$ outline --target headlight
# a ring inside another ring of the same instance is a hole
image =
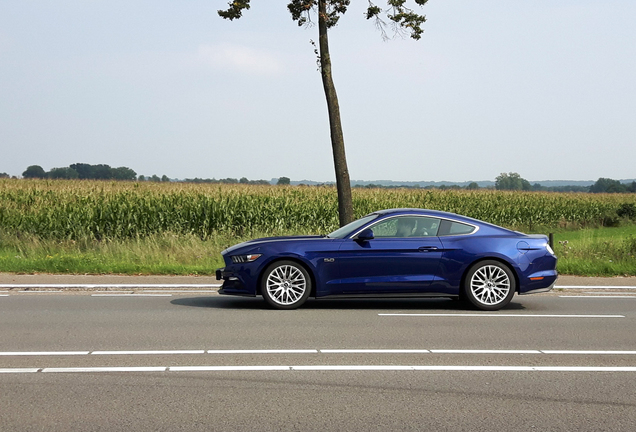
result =
[[[248,254],[246,255],[239,255],[231,256],[231,259],[233,263],[245,263],[254,261],[259,258],[262,254]]]
[[[550,254],[555,255],[553,250],[552,249],[549,244],[546,244],[546,248]]]

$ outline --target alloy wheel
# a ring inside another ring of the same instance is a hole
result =
[[[306,277],[298,267],[291,265],[281,265],[276,267],[268,274],[266,282],[266,289],[269,296],[275,303],[285,306],[290,306],[300,301],[304,296],[307,290],[307,281]]]
[[[470,290],[475,299],[484,305],[490,306],[494,306],[504,301],[509,295],[511,288],[511,282],[508,274],[502,267],[495,265],[484,265],[476,270],[473,274],[470,280]]]

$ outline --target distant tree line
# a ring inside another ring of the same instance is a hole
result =
[[[479,185],[475,182],[472,182],[467,185],[463,187],[459,185],[455,184],[449,185],[443,184],[439,186],[434,185],[430,185],[422,187],[418,184],[414,185],[388,185],[376,184],[372,183],[361,185],[363,184],[356,184],[352,186],[355,188],[365,188],[370,189],[374,188],[393,189],[401,188],[414,189],[426,189],[453,190],[459,190],[463,189],[468,190],[475,190],[480,189]],[[484,189],[491,189],[492,187],[487,188],[481,188]]]
[[[220,184],[239,184],[262,185],[270,185],[271,183],[266,180],[249,180],[245,177],[239,179],[233,178],[227,178],[219,179],[211,178],[213,179],[207,178],[205,179],[201,178],[187,179],[189,178],[184,179],[183,182],[194,183]]]
[[[116,180],[137,180],[137,175],[135,171],[127,167],[121,167],[113,168],[108,165],[102,164],[94,165],[82,163],[77,163],[66,167],[53,168],[47,172],[40,165],[33,165],[28,167],[22,174],[22,178],[77,179]]]
[[[558,186],[546,187],[536,183],[532,185],[527,180],[523,178],[517,173],[513,172],[509,173],[503,173],[496,177],[495,185],[495,189],[500,190],[546,191],[553,192],[580,192],[603,193],[636,193],[636,181],[626,184],[614,179],[600,178],[591,186]]]
[[[135,171],[127,167],[121,167],[113,168],[105,164],[94,165],[83,163],[76,163],[67,167],[53,168],[47,172],[39,165],[29,166],[22,174],[22,178],[118,180],[160,182],[167,182],[174,181],[165,175],[160,177],[155,174],[151,176],[137,175]],[[622,183],[618,180],[606,178],[600,178],[591,186],[566,185],[562,186],[543,186],[538,183],[532,184],[515,172],[503,173],[496,177],[494,189],[499,190],[527,191],[568,192],[605,193],[636,193],[636,180],[629,183]],[[229,184],[270,185],[270,180],[250,180],[245,177],[239,179],[233,178],[197,178],[177,180],[178,181],[192,183]],[[458,189],[473,190],[481,189],[477,182],[472,182],[465,186],[456,185],[426,186],[421,189],[458,190]],[[408,188],[419,189],[420,185],[392,185],[388,186],[370,183],[365,185],[355,184],[353,188]],[[287,177],[279,177],[275,184],[280,185],[291,185],[291,180]],[[0,178],[10,178],[9,174],[0,172]],[[324,186],[327,184],[319,184],[316,186]]]
[[[170,182],[171,180],[169,177],[164,174],[161,178],[155,174],[151,175],[153,176],[148,176],[140,175],[137,179],[138,181],[159,182]]]
[[[618,180],[604,178],[600,178],[591,186],[568,185],[558,186],[543,186],[538,183],[532,184],[517,173],[513,172],[509,173],[503,173],[497,176],[494,189],[498,190],[527,191],[566,192],[605,193],[636,193],[636,182],[626,183],[622,183]],[[440,186],[432,185],[421,187],[418,184],[414,185],[386,185],[370,183],[362,185],[358,184],[353,185],[354,188],[374,188],[393,189],[398,188],[452,190],[461,190],[493,189],[493,186],[482,188],[476,182],[472,182],[465,186],[444,184]]]

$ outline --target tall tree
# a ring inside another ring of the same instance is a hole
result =
[[[321,76],[326,99],[329,118],[332,149],[334,160],[338,198],[339,221],[342,226],[352,221],[354,217],[349,174],[347,164],[338,98],[333,80],[328,37],[328,30],[336,25],[340,17],[347,12],[350,0],[293,0],[288,3],[287,7],[293,19],[300,26],[312,24],[312,16],[316,13],[318,18],[319,46],[318,53]],[[373,19],[385,39],[387,23],[381,17],[386,17],[390,22],[390,26],[396,34],[404,33],[416,40],[420,39],[423,30],[422,25],[426,20],[425,16],[416,13],[406,5],[407,0],[387,0],[387,7],[383,9],[369,0],[365,19]],[[232,0],[227,10],[219,10],[218,13],[222,18],[232,20],[241,18],[243,11],[250,8],[250,0]],[[429,0],[412,0],[415,4],[422,6]]]
[[[495,188],[498,190],[522,190],[527,191],[532,190],[531,184],[525,179],[521,177],[518,173],[514,172],[508,173],[502,173],[496,177]]]
[[[41,179],[46,177],[46,173],[42,167],[38,165],[34,165],[27,167],[27,169],[22,173],[22,177],[25,178],[39,178]]]

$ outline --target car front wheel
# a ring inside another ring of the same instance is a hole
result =
[[[311,290],[311,279],[305,268],[293,261],[278,261],[273,263],[265,269],[261,284],[261,289],[263,297],[268,304],[277,309],[294,309],[299,307],[306,301],[310,294]]]
[[[467,298],[473,305],[482,310],[492,311],[501,309],[509,303],[514,295],[516,289],[514,276],[509,268],[500,262],[492,260],[488,260],[479,262],[472,266],[466,276],[464,283],[464,290]]]

